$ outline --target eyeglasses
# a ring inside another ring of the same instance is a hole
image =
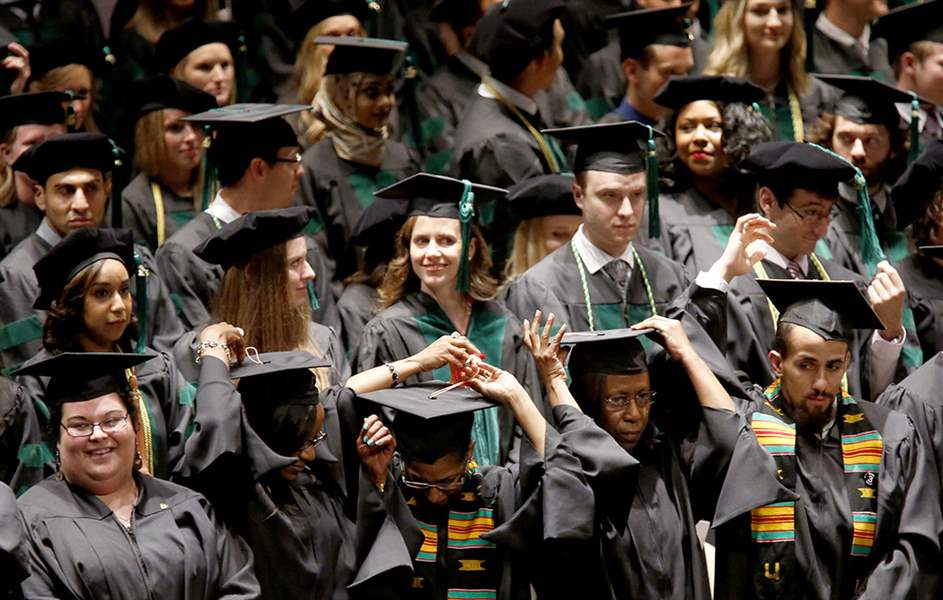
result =
[[[326,432],[322,430],[314,437],[306,440],[302,445],[299,452],[303,452],[310,448],[318,446],[327,436]]]
[[[644,410],[649,407],[653,402],[657,392],[650,390],[638,392],[635,396],[630,397],[623,394],[605,398],[603,403],[606,410],[613,412],[621,411],[628,407],[630,403],[634,402],[638,409]]]
[[[86,437],[90,437],[93,433],[96,426],[104,433],[108,434],[113,433],[121,429],[126,425],[129,416],[126,412],[123,416],[117,417],[110,417],[102,421],[90,423],[88,422],[76,423],[68,425],[60,425],[70,436],[75,438]]]
[[[830,217],[830,212],[828,211],[813,208],[805,209],[801,211],[786,203],[785,206],[792,210],[804,223],[811,224],[817,223]]]
[[[408,488],[416,490],[428,490],[435,489],[446,494],[455,493],[463,487],[468,475],[464,473],[451,481],[434,483],[421,482],[407,479],[404,472],[401,477],[402,483]]]
[[[275,156],[273,160],[275,162],[281,163],[298,164],[302,163],[302,154],[296,152],[287,157],[283,157]]]

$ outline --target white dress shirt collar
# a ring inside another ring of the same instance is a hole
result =
[[[590,274],[595,274],[601,270],[604,266],[613,260],[620,259],[629,265],[630,272],[634,265],[634,256],[632,243],[629,243],[621,255],[617,257],[609,254],[592,244],[585,235],[581,224],[573,238],[574,243],[585,267]]]

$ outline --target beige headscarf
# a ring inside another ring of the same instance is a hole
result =
[[[379,167],[382,161],[384,142],[389,136],[388,127],[369,129],[357,124],[353,119],[356,97],[365,76],[362,72],[340,75],[326,75],[313,101],[315,121],[308,131],[308,137],[314,142],[325,136],[330,137],[338,156],[355,163]]]

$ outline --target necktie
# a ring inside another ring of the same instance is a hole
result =
[[[616,284],[624,297],[628,282],[629,266],[623,259],[615,259],[606,264],[603,269]]]
[[[792,279],[805,279],[805,276],[799,264],[794,261],[790,260],[787,265],[787,271],[789,275]]]

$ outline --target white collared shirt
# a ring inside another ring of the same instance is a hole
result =
[[[222,197],[220,191],[217,191],[215,198],[205,211],[207,213],[214,217],[223,223],[227,224],[235,220],[242,215],[233,209]]]
[[[765,259],[784,269],[788,269],[789,259],[773,247],[764,242],[760,242],[766,249]],[[797,256],[793,261],[798,265],[803,275],[807,276],[808,273],[809,259],[807,255]]]
[[[613,260],[620,259],[627,263],[629,267],[629,275],[634,267],[634,255],[631,241],[626,247],[622,254],[617,257],[611,255],[592,244],[585,235],[582,223],[573,237],[573,241],[585,267],[590,274],[595,274],[601,270],[606,265]]]
[[[512,104],[517,108],[531,115],[537,115],[538,107],[534,100],[512,88],[489,76],[483,77],[483,83],[477,87],[477,93],[481,96],[487,98],[496,98],[484,83],[487,83],[501,94],[503,98]]]
[[[52,228],[47,217],[44,217],[36,230],[36,233],[40,238],[51,246],[55,246],[64,238]]]
[[[923,132],[927,124],[928,117],[932,118],[936,120],[940,131],[943,131],[943,114],[939,109],[929,112],[921,105],[918,114],[918,132]],[[911,121],[911,103],[897,103],[895,106],[902,120],[909,125]]]
[[[870,43],[870,26],[866,24],[860,37],[855,37],[838,27],[827,18],[823,11],[817,19],[815,25],[818,30],[826,36],[845,47],[850,48],[855,47],[861,54],[864,59],[868,58]]]

